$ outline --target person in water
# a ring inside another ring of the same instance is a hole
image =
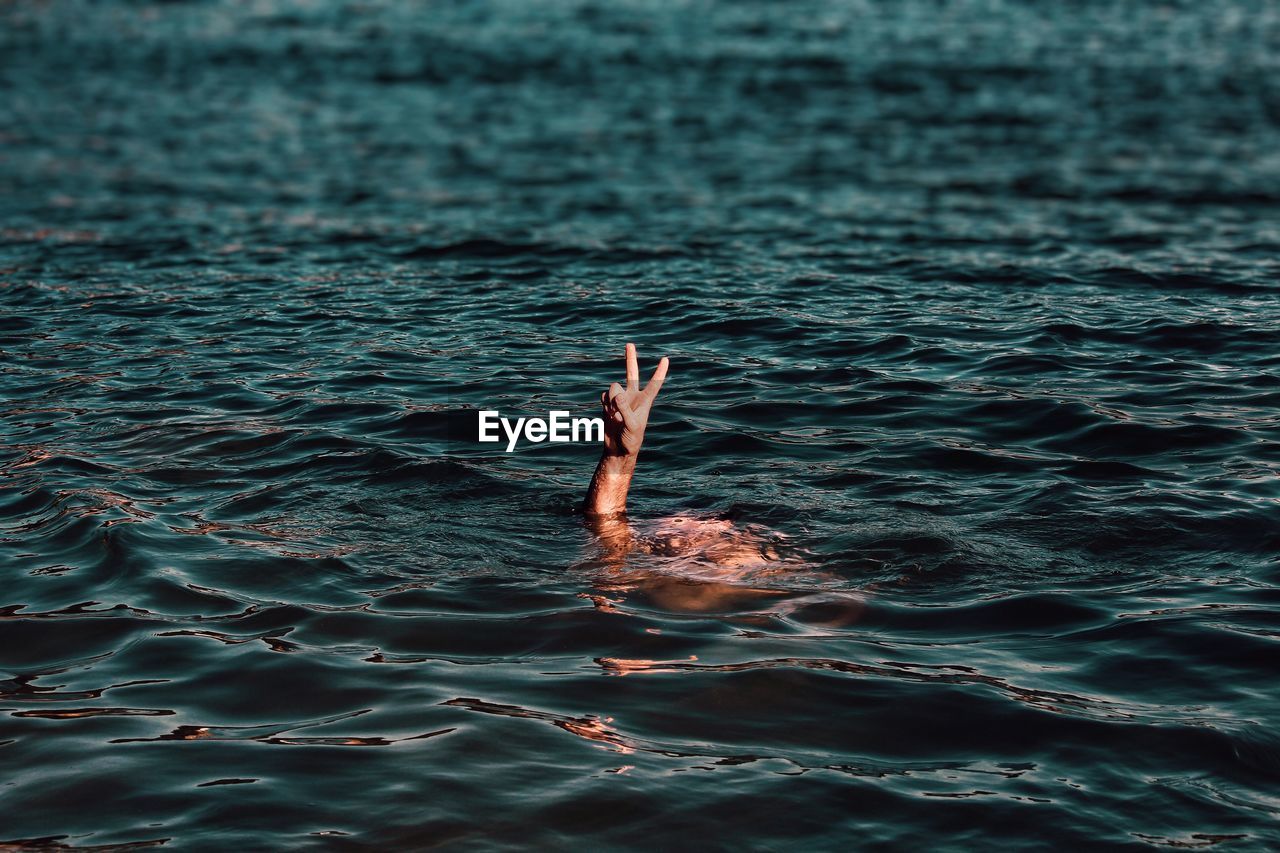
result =
[[[636,346],[628,342],[625,353],[626,386],[613,382],[600,398],[604,423],[604,447],[584,498],[583,513],[600,549],[600,561],[607,573],[597,585],[612,593],[638,592],[661,608],[690,612],[755,610],[765,599],[794,596],[794,591],[773,587],[771,581],[809,567],[806,561],[779,555],[785,536],[753,525],[739,526],[727,519],[686,514],[665,517],[634,530],[626,512],[628,494],[652,409],[669,372],[669,358],[661,358],[648,382],[641,388]],[[607,609],[618,601],[600,597],[596,606]],[[629,564],[632,554],[644,557]],[[812,601],[812,591],[802,595]]]
[[[669,370],[669,358],[662,357],[647,384],[641,389],[636,348],[632,343],[626,344],[626,387],[614,381],[601,396],[604,425],[604,449],[588,488],[582,509],[604,548],[607,563],[616,564],[632,550],[674,559],[670,566],[683,576],[707,576],[709,568],[713,575],[743,580],[747,570],[763,569],[780,561],[777,552],[765,542],[762,531],[736,527],[730,520],[684,514],[663,518],[643,531],[641,536],[634,536],[626,514],[626,502],[650,414]]]

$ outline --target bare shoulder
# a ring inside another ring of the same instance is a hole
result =
[[[785,535],[756,525],[743,525],[724,518],[685,513],[660,518],[644,524],[639,536],[642,549],[655,556],[669,558],[674,563],[669,568],[677,570],[686,569],[695,574],[705,574],[707,570],[723,570],[715,574],[733,574],[786,568],[787,559],[779,550],[785,547]]]

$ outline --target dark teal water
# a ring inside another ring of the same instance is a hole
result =
[[[1280,843],[1280,19],[1275,3],[806,2],[770,3],[17,2],[0,6],[0,847],[153,844],[191,850],[589,847],[698,849],[1273,848]],[[639,549],[610,567],[576,509],[597,456],[591,445],[525,445],[509,456],[450,436],[459,408],[588,413],[635,340],[645,372],[665,353],[673,368],[651,422],[630,504],[639,533],[673,513],[731,523],[780,556],[763,568],[717,576],[703,558]]]

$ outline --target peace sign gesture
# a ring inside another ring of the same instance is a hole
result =
[[[639,386],[639,370],[636,349],[633,343],[626,343],[626,389],[614,381],[601,396],[605,436],[605,456],[635,456],[640,450],[649,415],[653,404],[667,375],[669,360],[663,356],[643,391]]]

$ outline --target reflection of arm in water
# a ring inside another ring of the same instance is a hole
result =
[[[665,357],[660,360],[651,378],[642,391],[639,386],[639,370],[635,346],[629,342],[626,346],[626,389],[615,382],[601,396],[604,424],[604,450],[591,481],[584,503],[584,511],[588,517],[600,518],[625,514],[627,495],[651,409],[666,376],[669,362]]]

